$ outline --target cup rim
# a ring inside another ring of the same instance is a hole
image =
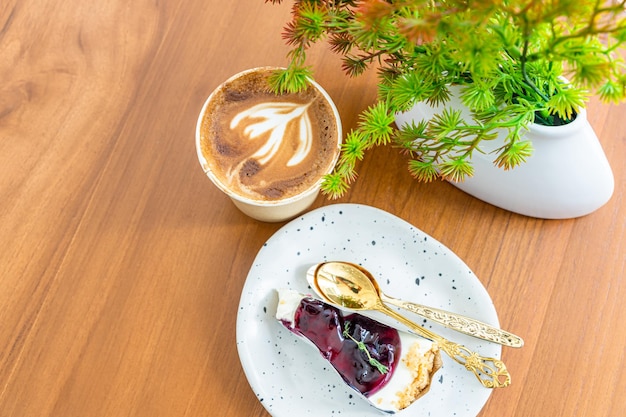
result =
[[[202,140],[201,129],[207,107],[216,93],[222,89],[224,85],[249,73],[264,71],[285,69],[284,67],[274,66],[260,66],[241,71],[231,76],[216,87],[206,99],[201,109],[196,125],[195,142],[198,159],[204,172],[219,189],[231,198],[247,204],[264,207],[276,207],[290,204],[318,192],[323,180],[323,176],[331,172],[336,165],[340,155],[342,140],[342,128],[340,116],[336,105],[328,93],[321,85],[311,78],[309,78],[310,84],[319,91],[331,107],[336,123],[337,130],[336,147],[336,151],[333,156],[329,165],[331,169],[323,175],[320,179],[304,190],[299,193],[283,199],[271,200],[258,200],[241,195],[231,190],[215,175],[202,151]]]

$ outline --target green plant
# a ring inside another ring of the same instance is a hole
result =
[[[302,89],[313,72],[306,64],[307,51],[316,42],[327,41],[332,50],[343,56],[343,68],[348,75],[356,77],[371,66],[377,67],[379,78],[377,101],[361,113],[359,123],[345,138],[341,157],[333,173],[326,177],[322,189],[332,198],[341,196],[356,178],[355,166],[367,150],[378,145],[394,144],[410,155],[409,170],[418,180],[429,181],[439,178],[458,181],[473,173],[470,157],[475,152],[481,152],[479,145],[481,141],[494,139],[502,128],[508,132],[504,145],[495,151],[494,162],[499,167],[510,169],[525,161],[532,152],[532,145],[522,136],[529,123],[556,125],[570,122],[591,93],[608,102],[618,102],[626,97],[626,78],[623,54],[626,37],[625,0],[554,0],[547,2],[531,0],[441,0],[294,0],[291,20],[284,29],[283,37],[290,47],[288,67],[275,75],[271,85],[277,92]],[[460,86],[460,100],[471,110],[472,120],[461,117],[460,111],[446,108],[430,120],[397,128],[394,123],[394,114],[407,110],[420,101],[436,104],[448,102],[452,85]],[[283,0],[264,0],[275,4]]]

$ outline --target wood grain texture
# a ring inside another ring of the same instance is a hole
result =
[[[260,246],[283,224],[264,224],[245,217],[204,177],[194,153],[195,120],[208,93],[228,76],[256,65],[284,65],[287,50],[279,34],[289,15],[289,5],[272,6],[260,0],[171,2],[142,0],[101,2],[34,0],[11,0],[0,3],[0,278],[0,417],[48,416],[269,416],[247,384],[235,348],[235,325],[238,300],[247,272]],[[625,106],[603,106],[593,100],[588,112],[614,170],[617,185],[612,200],[597,212],[576,220],[549,221],[518,216],[478,201],[446,183],[418,184],[407,173],[404,157],[392,149],[375,149],[359,166],[360,179],[340,202],[354,202],[382,208],[412,223],[456,252],[473,270],[490,292],[504,327],[525,337],[526,345],[522,350],[504,350],[503,357],[514,377],[512,387],[494,392],[480,417],[577,416],[626,416],[626,354],[626,286],[622,278],[626,267]],[[337,59],[325,47],[315,47],[310,58],[318,80],[336,100],[345,128],[355,127],[359,115],[376,97],[376,74],[372,72],[348,81],[341,73]],[[333,203],[320,196],[315,207]]]

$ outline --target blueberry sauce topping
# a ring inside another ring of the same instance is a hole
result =
[[[347,384],[361,392],[366,397],[374,393],[384,386],[391,377],[400,356],[400,338],[397,330],[378,322],[356,313],[344,316],[339,309],[315,299],[304,297],[296,311],[293,326],[290,330],[307,338],[314,343],[321,353],[332,365],[338,372]],[[357,342],[362,342],[361,348]],[[384,368],[382,373],[380,364]],[[378,367],[372,364],[377,363]]]

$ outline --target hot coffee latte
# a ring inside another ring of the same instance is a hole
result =
[[[325,93],[312,86],[302,93],[277,95],[268,90],[268,78],[275,68],[264,68],[242,73],[230,79],[213,92],[205,105],[198,126],[200,158],[205,172],[211,173],[219,186],[244,198],[259,201],[276,201],[290,198],[318,186],[323,175],[331,171],[337,157],[341,127],[336,110]]]

